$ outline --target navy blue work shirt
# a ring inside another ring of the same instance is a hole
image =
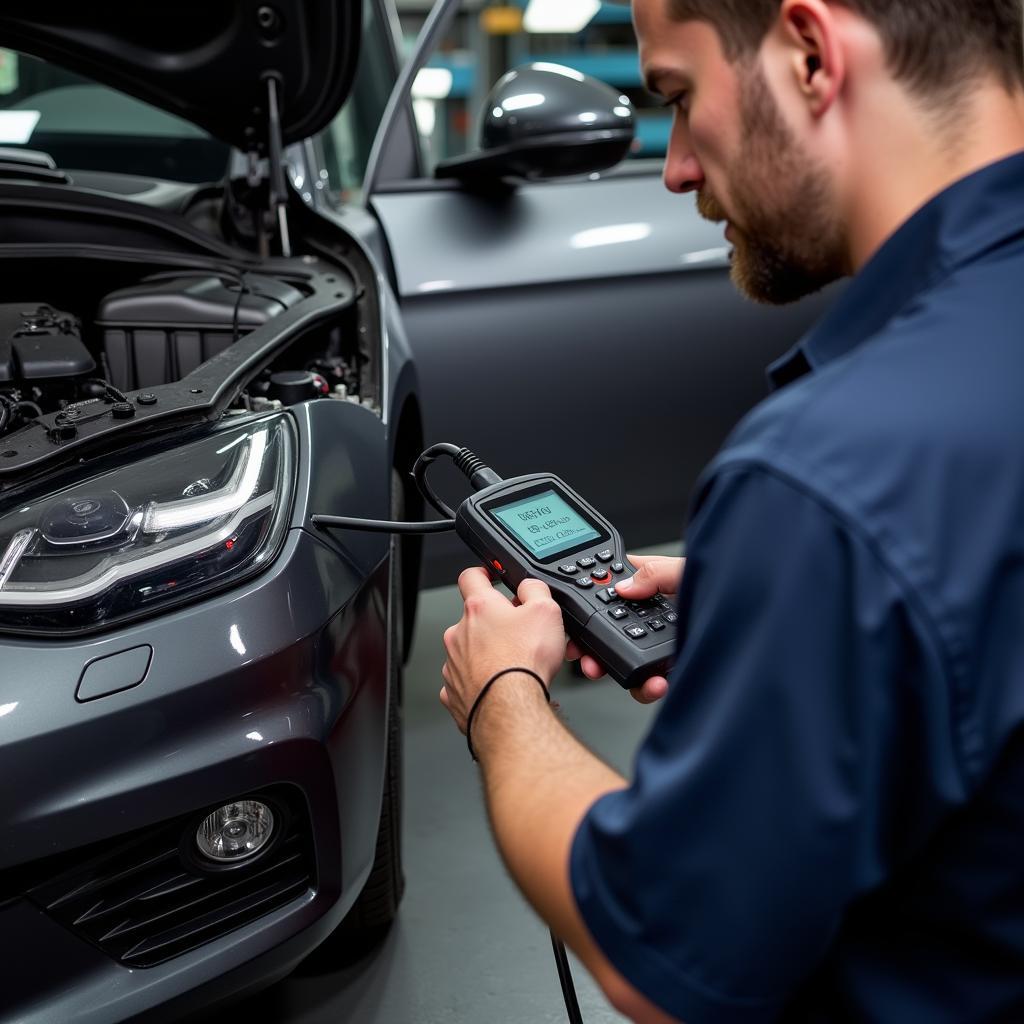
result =
[[[604,954],[637,990],[687,1024],[862,1021],[925,1024],[1024,1020],[1024,155],[1017,155],[961,180],[916,213],[875,255],[822,323],[772,373],[784,385],[743,422],[701,480],[695,501],[680,599],[681,644],[668,696],[637,757],[633,785],[596,802],[576,833],[570,879],[582,916]]]

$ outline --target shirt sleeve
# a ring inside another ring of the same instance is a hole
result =
[[[919,849],[962,792],[953,737],[951,690],[927,620],[873,544],[809,490],[760,466],[719,470],[691,526],[680,604],[681,645],[665,703],[637,756],[632,786],[595,803],[575,835],[570,866],[573,891],[583,919],[605,955],[642,994],[686,1023],[773,1021],[824,957],[851,902],[886,878],[894,866]]]

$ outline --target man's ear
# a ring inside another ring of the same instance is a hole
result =
[[[804,98],[813,117],[821,117],[831,108],[842,86],[846,72],[844,54],[840,44],[838,26],[830,8],[824,0],[783,0],[780,10],[779,26],[797,88]]]

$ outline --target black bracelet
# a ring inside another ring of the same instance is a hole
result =
[[[514,667],[505,669],[495,674],[483,687],[474,702],[467,718],[466,733],[467,745],[471,756],[474,762],[478,762],[471,740],[471,730],[473,720],[484,698],[496,681],[504,676],[514,673],[521,673],[531,676],[540,686],[548,703],[552,703],[549,690],[540,675],[531,669]]]

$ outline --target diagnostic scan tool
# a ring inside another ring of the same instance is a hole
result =
[[[640,602],[619,598],[615,584],[635,574],[635,568],[627,561],[621,536],[610,522],[558,477],[540,473],[504,480],[467,449],[444,443],[432,446],[419,457],[411,473],[423,497],[447,519],[425,522],[382,522],[316,514],[311,518],[318,527],[414,534],[440,533],[454,529],[471,550],[514,593],[527,577],[545,581],[562,610],[567,634],[583,652],[596,658],[625,689],[640,687],[649,677],[667,674],[675,652],[678,616],[671,603],[661,595]],[[441,456],[448,457],[470,482],[473,492],[455,512],[433,490],[427,478],[428,467]]]
[[[513,592],[527,577],[544,580],[563,611],[566,630],[582,651],[595,657],[624,688],[636,688],[651,676],[667,674],[675,651],[677,612],[662,595],[643,601],[626,601],[618,595],[614,585],[636,572],[625,556],[622,538],[611,523],[559,478],[542,473],[501,481],[468,497],[458,509],[455,519],[457,534]]]

